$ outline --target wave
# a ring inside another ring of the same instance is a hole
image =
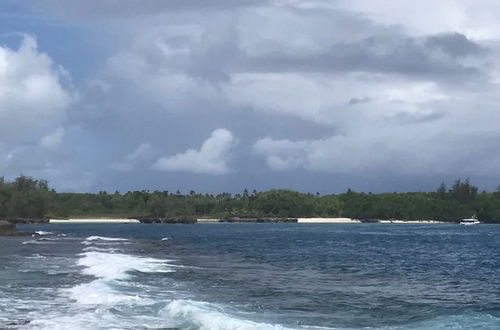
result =
[[[431,329],[437,330],[470,329],[500,329],[500,318],[486,313],[473,312],[469,313],[466,313],[454,315],[446,315],[427,320],[405,325],[384,327],[379,330],[404,330]]]
[[[85,252],[99,252],[110,253],[123,252],[123,250],[122,249],[112,248],[106,248],[93,246],[90,246],[83,248],[84,253]]]
[[[36,245],[51,244],[55,243],[54,241],[50,240],[29,240],[27,241],[23,241],[22,244],[25,245]]]
[[[52,232],[44,231],[35,231],[36,234],[41,235],[50,235],[54,234]]]
[[[63,290],[71,299],[82,305],[98,305],[113,306],[117,304],[130,303],[141,303],[139,302],[147,303],[147,301],[137,295],[130,295],[125,292],[121,293],[113,288],[113,284],[105,280],[99,279],[89,283],[81,284],[71,288]]]
[[[33,254],[31,255],[33,256],[24,257],[27,259],[47,259],[47,257],[39,254],[37,253]]]
[[[111,237],[95,236],[91,236],[87,238],[86,241],[94,241],[98,240],[107,241],[128,241],[128,239],[122,238]]]
[[[94,236],[90,236],[82,242],[82,244],[87,245],[113,245],[128,244],[130,243],[128,239],[122,238],[112,237]]]
[[[283,326],[257,322],[237,318],[225,312],[223,307],[211,303],[188,300],[172,300],[162,311],[162,315],[178,322],[177,326],[181,328],[207,330],[233,330],[279,330],[290,329]]]
[[[226,312],[224,308],[216,304],[182,299],[165,300],[145,293],[151,291],[151,287],[145,289],[144,284],[135,283],[134,273],[160,273],[173,272],[176,265],[171,265],[172,260],[151,258],[120,253],[115,253],[109,250],[88,247],[89,251],[79,254],[78,265],[83,267],[82,274],[97,277],[93,281],[62,290],[70,299],[79,305],[109,310],[128,308],[134,309],[155,305],[161,302],[161,307],[153,318],[157,324],[172,326],[176,328],[197,329],[203,330],[213,329],[264,330],[271,329],[276,330],[287,329],[282,326],[256,322],[233,316]],[[170,293],[175,296],[175,292]]]
[[[78,265],[86,267],[82,272],[87,275],[91,275],[98,278],[110,280],[127,279],[132,275],[128,273],[135,270],[137,271],[147,273],[164,273],[173,271],[172,267],[167,263],[173,260],[165,260],[134,256],[125,254],[91,251],[80,254],[83,257],[78,260]]]
[[[151,302],[147,299],[145,299],[138,294],[127,290],[123,282],[132,277],[134,271],[145,273],[162,273],[173,272],[168,260],[163,260],[152,258],[142,257],[119,253],[115,253],[113,249],[105,249],[89,247],[89,251],[79,254],[82,257],[77,261],[77,265],[83,266],[82,274],[98,278],[91,282],[78,285],[68,289],[62,290],[73,300],[82,305],[107,305],[112,306],[117,304],[130,303],[135,303],[146,304]]]

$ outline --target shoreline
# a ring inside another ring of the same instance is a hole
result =
[[[84,218],[80,219],[76,218],[71,218],[69,219],[51,219],[49,220],[49,224],[57,224],[86,223],[121,223],[119,224],[128,223],[140,223],[140,221],[136,219],[131,219],[109,218]]]
[[[111,223],[120,224],[141,223],[141,221],[137,219],[115,218],[72,218],[68,219],[50,219],[48,224],[86,224]],[[296,223],[303,224],[360,224],[365,222],[357,219],[345,218],[298,218]],[[386,224],[448,224],[449,222],[433,220],[404,220],[397,219],[393,220],[380,220],[371,223]],[[196,223],[206,224],[223,223],[230,223],[217,218],[198,218]]]
[[[357,223],[361,223],[361,221],[359,220],[348,218],[298,218],[298,223],[302,223],[319,224],[319,223],[326,224],[326,223],[333,224]]]

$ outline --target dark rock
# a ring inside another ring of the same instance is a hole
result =
[[[5,221],[0,220],[0,236],[13,236],[17,234],[16,228],[15,224]]]
[[[34,236],[39,235],[34,232],[23,232],[17,231],[16,226],[15,224],[8,221],[2,220],[0,220],[0,236]]]
[[[370,218],[363,218],[359,219],[360,222],[365,223],[379,223],[380,221],[380,219]]]
[[[49,223],[50,218],[3,218],[5,219],[0,219],[0,221],[6,221],[15,224],[44,224]]]
[[[196,224],[198,220],[194,217],[188,216],[180,216],[178,217],[161,218],[157,217],[139,217],[138,219],[141,223],[150,224]]]
[[[248,218],[240,217],[228,217],[230,218],[225,218],[220,220],[220,222],[239,223],[297,223],[299,219],[295,218],[284,218],[262,217]]]

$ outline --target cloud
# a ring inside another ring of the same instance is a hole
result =
[[[85,1],[73,0],[44,0],[43,4],[59,13],[73,17],[93,18],[138,17],[146,15],[156,15],[173,12],[198,10],[209,11],[227,10],[235,8],[239,8],[264,4],[269,0],[213,0],[209,1],[189,0],[143,0],[139,1],[135,0],[89,0]]]
[[[54,149],[60,146],[63,140],[64,135],[65,131],[63,127],[59,127],[53,132],[43,137],[40,142],[40,145],[45,148],[50,149]]]
[[[478,0],[472,4],[465,0],[403,2],[396,0],[337,0],[165,1],[101,0],[78,1],[46,0],[67,27],[85,27],[85,38],[105,47],[106,51],[89,53],[94,62],[104,64],[87,82],[80,82],[80,102],[73,112],[64,105],[45,130],[33,127],[34,135],[25,140],[47,152],[55,152],[48,145],[58,145],[58,127],[64,128],[64,138],[59,147],[69,144],[91,156],[85,165],[99,173],[96,181],[127,186],[127,172],[135,170],[143,172],[138,181],[157,183],[153,169],[174,172],[161,174],[172,182],[192,182],[190,173],[208,174],[195,177],[198,184],[207,178],[218,184],[223,178],[209,175],[230,172],[229,162],[247,177],[267,175],[285,186],[298,170],[323,178],[343,177],[346,181],[364,176],[380,177],[381,182],[395,174],[410,177],[437,175],[464,176],[475,171],[472,159],[481,159],[482,175],[494,177],[500,165],[495,140],[496,122],[500,121],[498,89],[500,78],[500,25],[497,18],[500,6],[492,0]],[[13,161],[34,153],[28,146],[4,141],[0,148]],[[204,139],[207,127],[227,127],[226,138],[211,136],[201,147],[177,154]],[[70,89],[62,83],[64,75],[52,64],[62,90],[70,95]],[[76,137],[64,123],[66,117],[82,131]],[[232,132],[237,132],[242,141],[235,147]],[[268,184],[263,179],[256,178],[256,185]],[[231,183],[238,189],[244,178]],[[103,31],[120,37],[111,39]],[[263,159],[268,168],[260,166]]]
[[[354,105],[359,104],[368,103],[372,100],[368,97],[354,97],[350,99],[348,103],[350,105]]]
[[[289,54],[279,51],[246,59],[246,67],[249,71],[260,72],[278,72],[329,73],[333,74],[355,72],[362,72],[376,74],[391,74],[402,75],[410,79],[417,80],[424,79],[453,82],[458,77],[469,78],[482,75],[481,68],[476,66],[471,62],[465,62],[460,59],[467,56],[481,57],[480,47],[463,35],[455,33],[456,34],[432,35],[422,38],[413,38],[402,35],[371,36],[361,40],[335,43],[328,49],[314,55]]]
[[[355,126],[350,119],[352,127],[340,134],[317,139],[308,139],[294,140],[265,137],[257,140],[253,147],[254,154],[262,156],[270,170],[282,172],[300,169],[315,173],[349,175],[410,178],[421,176],[437,177],[458,176],[489,176],[495,166],[499,166],[498,147],[494,145],[499,135],[493,124],[500,115],[493,112],[484,112],[481,119],[472,111],[474,104],[461,104],[457,102],[452,104],[462,107],[461,111],[446,114],[446,117],[438,113],[411,117],[411,114],[400,114],[380,120],[358,121]],[[443,129],[443,125],[451,125],[450,129]],[[473,128],[470,123],[475,121]]]
[[[59,66],[45,53],[39,51],[36,38],[25,34],[18,49],[12,49],[5,46],[0,47],[0,157],[0,167],[5,174],[17,174],[21,171],[27,173],[53,166],[46,161],[49,155],[57,153],[64,137],[68,111],[77,98],[76,94],[70,84],[67,72]]]
[[[135,168],[139,164],[150,161],[156,154],[155,150],[149,142],[146,142],[141,144],[133,151],[127,155],[123,161],[111,164],[110,167],[111,169],[122,172],[128,172]]]
[[[162,171],[184,171],[202,174],[206,174],[219,175],[229,173],[230,169],[228,163],[230,159],[230,152],[236,144],[236,140],[232,133],[225,129],[218,129],[213,131],[211,137],[204,141],[199,150],[189,149],[183,153],[168,157],[161,157],[153,166],[154,169]]]
[[[462,34],[456,32],[454,33],[446,33],[438,34],[427,37],[425,45],[431,49],[438,49],[447,54],[453,57],[460,57],[477,54],[481,53],[481,47]]]
[[[51,58],[46,54],[38,51],[36,40],[30,36],[24,36],[19,48],[15,50],[5,47],[0,47],[0,137],[3,142],[14,144],[24,141],[37,141],[52,130],[64,124],[66,117],[66,112],[74,99],[74,95],[63,83],[65,79],[65,73],[61,68],[54,64]]]
[[[425,0],[409,2],[403,2],[396,0],[374,0],[370,1],[356,0],[340,0],[336,4],[346,10],[357,12],[361,15],[368,16],[382,24],[403,26],[409,34],[416,35],[440,33],[454,31],[470,36],[476,39],[490,39],[499,37],[498,20],[495,18],[500,10],[500,4],[494,0],[480,0],[472,2],[467,0],[442,0],[438,2],[431,0]]]

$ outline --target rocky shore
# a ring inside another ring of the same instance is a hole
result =
[[[49,222],[49,218],[8,218],[6,219],[0,219],[0,221],[4,221],[9,222],[15,224],[48,224]]]
[[[240,223],[297,223],[299,219],[295,218],[285,218],[263,217],[247,218],[239,217],[231,217],[227,218],[223,218],[219,220],[219,222]]]
[[[211,223],[278,223],[297,223],[299,219],[295,218],[289,218],[267,217],[229,217],[217,219],[210,219],[207,221],[204,219],[199,219],[199,221],[196,217],[188,216],[180,216],[178,217],[159,218],[155,217],[141,217],[137,219],[142,223],[149,224],[195,224],[199,222],[204,223],[210,222]]]
[[[8,221],[2,220],[0,220],[0,236],[28,236],[35,235],[35,233],[31,232],[21,232],[17,231],[16,226],[14,223]]]
[[[0,221],[0,236],[13,236],[17,233],[16,226],[13,224],[9,222],[5,221]]]
[[[138,220],[142,223],[147,224],[196,224],[198,220],[194,217],[186,216],[181,216],[179,217],[170,217],[166,218],[156,217],[140,217],[136,220]]]

